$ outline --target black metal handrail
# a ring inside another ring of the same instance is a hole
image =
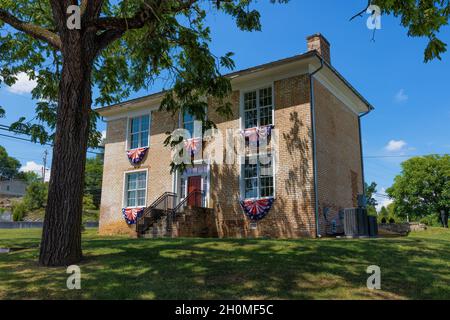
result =
[[[194,200],[194,207],[202,207],[204,199],[204,192],[199,190],[195,190],[190,193],[181,201],[177,205],[176,202],[178,197],[176,193],[170,192],[166,192],[154,201],[149,207],[145,208],[143,215],[137,220],[136,225],[136,232],[143,233],[147,227],[145,224],[146,223],[145,218],[154,218],[152,220],[156,221],[164,216],[168,217],[167,218],[167,229],[171,223],[180,209],[190,205],[193,198]],[[140,229],[140,225],[144,225],[142,229]],[[161,203],[162,207],[160,208]]]
[[[194,197],[194,206],[199,207],[203,206],[202,205],[204,194],[204,192],[200,190],[194,190],[185,197],[172,211],[172,215],[175,215],[180,209],[181,208],[186,206],[193,197]],[[200,199],[200,203],[196,202],[199,201],[196,199]]]
[[[139,231],[139,225],[141,225],[144,220],[145,217],[150,217],[153,209],[159,208],[157,207],[164,202],[164,206],[161,210],[165,211],[169,210],[168,205],[169,204],[168,199],[170,197],[176,198],[177,196],[175,193],[171,192],[165,192],[159,197],[148,207],[144,209],[144,212],[141,217],[138,218],[136,222],[136,231],[140,232]]]

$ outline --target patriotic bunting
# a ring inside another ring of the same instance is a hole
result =
[[[262,139],[266,139],[266,141],[268,140],[271,135],[273,127],[272,125],[267,125],[269,126],[265,126],[257,128],[251,128],[243,130],[241,130],[241,134],[246,138],[249,138],[249,143],[252,145],[258,145],[260,140]]]
[[[190,153],[192,157],[198,153],[202,148],[202,138],[193,138],[191,139],[187,139],[184,143],[186,150]]]
[[[141,217],[144,211],[144,208],[123,208],[122,210],[123,216],[128,225],[131,225],[136,223],[137,219]]]
[[[139,148],[127,151],[127,155],[130,162],[134,164],[138,164],[142,161],[145,156],[148,149],[148,148],[144,147],[146,148]]]
[[[249,200],[245,200],[240,202],[242,208],[244,212],[248,217],[250,219],[253,221],[257,221],[262,219],[267,215],[271,208],[273,204],[274,200],[273,198],[264,198],[266,199]]]

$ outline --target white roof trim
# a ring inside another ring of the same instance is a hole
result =
[[[232,74],[230,77],[233,90],[244,90],[249,87],[256,86],[261,83],[272,82],[307,73],[311,73],[320,68],[320,59],[316,55],[278,64],[268,64],[259,68],[254,68],[247,72]],[[313,76],[349,108],[353,112],[358,115],[369,110],[368,103],[339,75],[328,65],[324,64],[322,69]],[[105,117],[105,121],[122,118],[131,114],[140,113],[146,111],[154,111],[158,110],[165,93],[163,92],[149,96],[127,101],[110,108],[97,110],[101,116]]]

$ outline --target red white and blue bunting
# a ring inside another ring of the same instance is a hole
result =
[[[134,149],[127,151],[127,156],[131,163],[134,164],[138,164],[142,161],[145,156],[148,149],[147,147],[143,147],[145,148],[140,148]]]
[[[186,147],[187,152],[189,152],[192,157],[199,153],[202,149],[202,138],[193,138],[191,139],[187,139],[184,143],[185,149]]]
[[[132,225],[136,223],[137,219],[141,217],[144,211],[144,208],[123,208],[122,211],[123,216],[128,225]]]
[[[267,126],[251,128],[243,130],[241,130],[241,133],[244,137],[249,139],[249,143],[256,146],[259,145],[259,141],[264,139],[268,140],[271,135],[273,127],[273,125],[269,125]]]
[[[274,200],[274,198],[263,198],[265,199],[245,200],[240,202],[242,208],[247,217],[253,221],[258,221],[262,219],[267,215],[271,208],[273,204]]]

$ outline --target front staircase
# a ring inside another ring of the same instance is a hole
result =
[[[136,232],[138,237],[150,237],[154,238],[165,237],[172,237],[178,234],[178,230],[174,230],[179,224],[175,223],[183,217],[185,221],[186,219],[183,215],[191,216],[193,212],[199,212],[200,214],[205,210],[209,210],[203,207],[204,194],[202,191],[196,190],[191,192],[188,196],[180,201],[177,194],[170,192],[165,192],[148,207],[144,211],[143,215],[137,219],[136,226]]]

